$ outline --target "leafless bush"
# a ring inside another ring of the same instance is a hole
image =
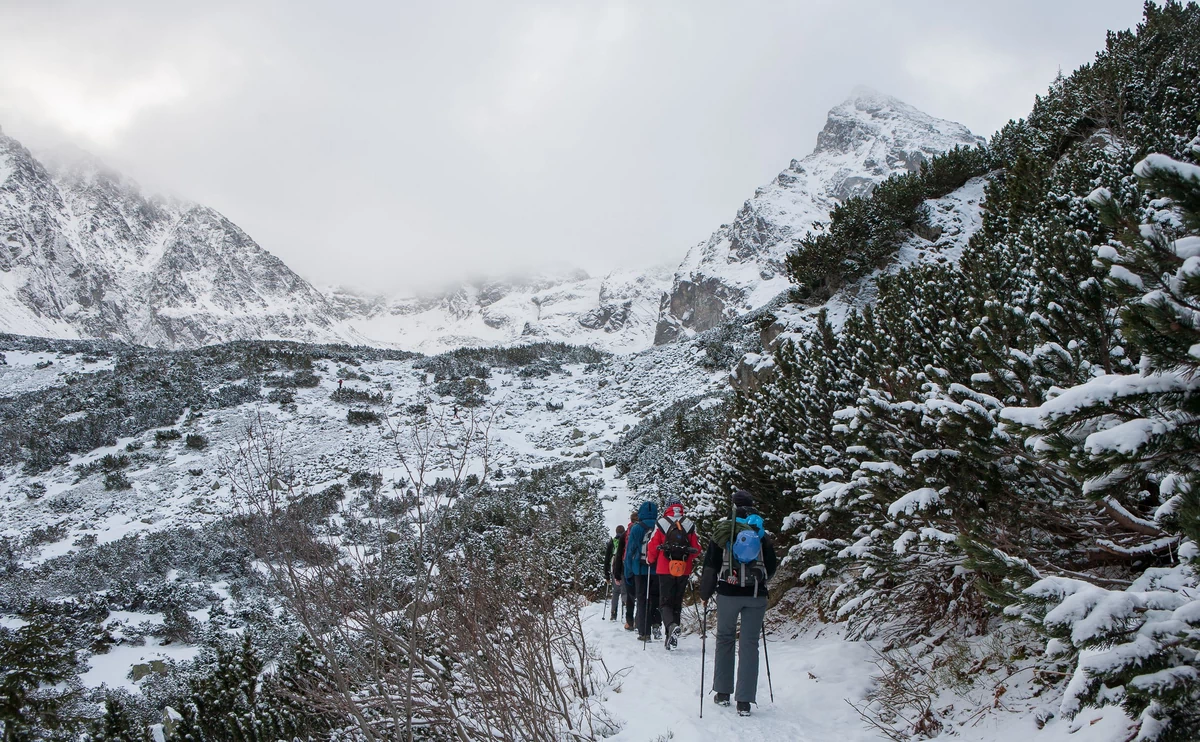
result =
[[[454,504],[473,481],[487,480],[489,414],[415,416],[402,428],[389,428],[406,481],[397,483],[409,508],[385,527],[383,517],[371,521],[374,529],[350,542],[299,518],[289,504],[304,495],[291,486],[290,468],[282,437],[259,419],[249,426],[235,456],[223,464],[238,499],[251,544],[287,610],[297,618],[323,659],[323,679],[297,690],[314,712],[342,720],[350,735],[365,740],[537,740],[592,739],[613,730],[593,702],[595,653],[587,646],[575,596],[563,594],[540,558],[558,531],[553,521],[534,528],[520,523],[501,549],[489,549],[459,531]],[[482,469],[483,477],[470,478],[471,469]]]

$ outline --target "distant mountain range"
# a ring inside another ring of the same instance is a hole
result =
[[[395,346],[430,353],[463,346],[508,345],[534,340],[555,340],[629,353],[700,332],[762,305],[789,287],[782,262],[795,241],[827,219],[831,208],[849,196],[864,194],[892,174],[914,170],[935,154],[957,145],[983,141],[958,124],[934,118],[896,99],[859,88],[832,111],[811,155],[792,163],[744,204],[733,220],[689,252],[673,275],[669,269],[620,271],[601,278],[580,273],[472,283],[436,296],[365,296],[342,289],[317,290],[223,215],[206,206],[146,194],[138,185],[88,156],[38,159],[15,140],[0,132],[0,332],[53,337],[96,337],[166,348],[191,347],[237,339],[264,338]]]

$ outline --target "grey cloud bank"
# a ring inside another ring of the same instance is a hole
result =
[[[0,127],[32,145],[78,144],[148,186],[213,206],[311,281],[380,290],[423,287],[476,276],[578,264],[591,272],[675,261],[732,215],[753,189],[811,150],[827,110],[861,82],[988,136],[1008,118],[1023,115],[1056,73],[1089,61],[1110,28],[1127,28],[1139,19],[1140,2],[1034,3],[438,3],[258,3],[168,7],[161,3],[4,2],[0,27]]]

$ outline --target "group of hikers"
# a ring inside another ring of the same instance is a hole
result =
[[[630,517],[628,525],[618,525],[606,547],[604,563],[605,577],[612,587],[610,618],[615,621],[622,602],[626,631],[636,631],[639,642],[662,641],[667,652],[678,647],[684,593],[690,582],[696,560],[702,557],[699,587],[704,619],[701,632],[707,632],[708,603],[715,593],[717,617],[715,669],[712,686],[715,704],[729,707],[732,695],[739,715],[748,716],[757,694],[759,640],[764,634],[764,620],[768,602],[768,583],[777,568],[777,556],[749,491],[741,490],[733,494],[729,518],[718,521],[703,551],[694,522],[687,518],[679,497],[670,497],[660,518],[656,503],[646,500]],[[735,646],[737,672],[735,685]]]

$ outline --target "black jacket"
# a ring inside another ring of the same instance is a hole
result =
[[[604,560],[604,572],[606,580],[614,579],[623,580],[626,535],[611,537],[607,543]]]
[[[736,584],[732,585],[718,580],[724,558],[725,544],[719,544],[710,540],[704,556],[700,588],[702,600],[706,601],[710,599],[714,592],[721,595],[746,597],[755,596],[766,597],[768,593],[766,585],[758,585],[756,594],[754,586],[743,587]],[[762,539],[762,559],[769,581],[776,571],[778,562],[771,538],[768,536]],[[743,513],[739,512],[739,517],[746,517]]]

